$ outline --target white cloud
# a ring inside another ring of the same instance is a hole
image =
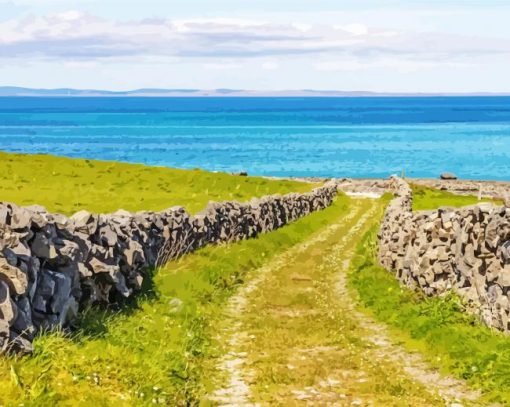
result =
[[[342,25],[336,25],[333,27],[337,30],[342,30],[354,35],[358,36],[359,35],[367,35],[368,33],[368,27],[365,25],[358,23],[350,23],[352,24]]]
[[[243,67],[243,64],[237,63],[207,63],[203,65],[205,69],[211,70],[224,71],[239,69]]]
[[[306,23],[295,22],[291,24],[292,27],[300,31],[305,32],[309,31],[314,27],[310,24]]]
[[[364,61],[351,59],[337,60],[331,60],[323,61],[312,64],[313,68],[318,71],[325,72],[357,72],[373,70],[387,69],[391,69],[399,73],[405,74],[412,73],[425,69],[431,69],[439,67],[446,68],[466,68],[474,65],[464,62],[440,61],[428,61],[412,60],[400,58],[389,58],[376,58],[369,61]]]
[[[269,62],[265,62],[262,64],[262,68],[265,70],[275,70],[279,68],[279,64],[273,61],[267,61]]]
[[[0,55],[4,58],[30,57],[68,60],[128,57],[170,57],[224,59],[308,55],[343,57],[347,56],[368,62],[376,58],[406,59],[416,61],[437,61],[474,58],[490,54],[510,54],[510,39],[473,37],[437,32],[424,33],[369,27],[358,22],[349,24],[330,26],[317,24],[293,23],[286,24],[256,20],[227,18],[178,20],[158,19],[148,19],[120,22],[98,17],[78,11],[71,10],[41,17],[27,17],[22,19],[0,22]],[[263,69],[274,69],[270,63]],[[214,61],[220,66],[226,61]]]

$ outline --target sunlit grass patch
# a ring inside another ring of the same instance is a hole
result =
[[[455,207],[460,207],[477,204],[481,202],[493,202],[499,204],[502,202],[496,200],[486,199],[478,200],[478,198],[474,196],[467,196],[457,195],[447,191],[438,190],[415,184],[410,184],[413,192],[413,210],[433,210],[442,206]]]
[[[184,170],[115,162],[75,159],[45,155],[31,155],[6,153],[0,152],[0,201],[14,202],[19,205],[28,205],[37,204],[45,206],[48,210],[69,215],[82,209],[100,213],[113,212],[121,208],[129,211],[152,210],[160,210],[177,205],[183,206],[192,213],[202,210],[210,200],[216,201],[233,200],[246,201],[252,198],[275,193],[304,192],[311,190],[316,185],[307,183],[283,180],[271,180],[259,177],[244,177],[198,170]]]

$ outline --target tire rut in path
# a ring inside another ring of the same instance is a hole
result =
[[[346,272],[352,258],[357,241],[371,224],[383,206],[375,201],[370,204],[365,200],[354,200],[350,212],[327,227],[306,242],[293,247],[251,274],[252,278],[229,301],[219,338],[226,345],[225,353],[217,365],[219,385],[209,400],[220,405],[376,405],[441,405],[461,401],[475,404],[479,394],[470,390],[463,382],[442,376],[424,362],[420,355],[408,353],[404,348],[392,342],[385,327],[356,309],[356,295],[346,286]],[[326,333],[322,336],[316,334],[322,330]],[[380,390],[371,391],[371,386]]]

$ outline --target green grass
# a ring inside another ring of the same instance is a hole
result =
[[[50,405],[151,405],[158,403],[169,405],[197,404],[208,389],[208,377],[204,377],[206,364],[214,360],[216,347],[212,345],[214,329],[213,322],[220,317],[225,301],[243,281],[247,273],[256,269],[277,254],[306,239],[326,225],[330,219],[344,212],[348,197],[340,196],[334,205],[269,234],[234,244],[206,248],[167,265],[153,277],[153,287],[145,287],[145,295],[139,297],[138,302],[127,306],[119,312],[100,312],[96,309],[85,314],[79,325],[81,329],[72,337],[57,333],[40,335],[35,342],[35,353],[31,358],[0,358],[0,404],[33,406]]]
[[[450,192],[430,188],[414,184],[410,184],[413,191],[413,210],[433,210],[442,206],[457,207],[461,207],[476,204],[482,202],[494,202],[500,204],[500,201],[488,199],[482,199],[480,202],[476,196],[466,196],[456,195]]]
[[[0,152],[0,201],[14,202],[19,205],[41,204],[51,211],[69,215],[81,209],[104,213],[113,212],[121,208],[129,211],[150,210],[160,210],[177,205],[184,206],[191,214],[203,209],[209,201],[237,200],[243,201],[269,194],[310,191],[316,185],[306,183],[282,180],[270,180],[258,177],[243,177],[197,170],[183,170],[123,163],[66,158],[47,155],[25,155]]]
[[[473,317],[463,312],[462,302],[453,294],[442,298],[425,298],[420,294],[400,286],[394,275],[378,265],[376,261],[376,226],[364,236],[357,249],[357,255],[351,264],[350,283],[358,292],[363,306],[379,320],[387,324],[394,329],[393,333],[411,349],[417,350],[426,355],[432,363],[445,371],[465,380],[472,385],[483,390],[485,399],[490,402],[510,403],[510,337],[493,331],[482,325]]]

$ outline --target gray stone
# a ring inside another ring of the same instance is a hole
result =
[[[111,265],[109,265],[101,261],[95,257],[94,257],[89,260],[88,264],[89,266],[92,270],[94,274],[104,273],[108,273],[115,269],[115,267]]]
[[[125,210],[121,209],[118,210],[111,215],[119,217],[123,217],[127,218],[132,216],[133,215],[129,212]]]
[[[80,260],[79,252],[79,248],[78,244],[67,240],[63,242],[63,245],[58,246],[57,250],[59,257],[63,260],[59,263],[65,264],[71,262],[75,262]]]
[[[510,241],[505,241],[501,246],[501,258],[504,264],[510,264]]]
[[[10,353],[23,355],[24,354],[29,354],[33,352],[33,346],[31,342],[22,336],[18,334],[11,332],[10,339],[9,337],[8,352]]]
[[[54,294],[56,289],[56,284],[52,276],[53,272],[43,269],[39,274],[37,289],[34,298],[34,308],[42,312],[49,312],[47,309]]]
[[[445,180],[456,180],[459,178],[454,174],[449,172],[445,172],[440,175],[440,179]]]
[[[47,213],[46,207],[36,204],[33,205],[27,206],[24,208],[26,209],[31,212],[32,212],[32,217],[34,213]]]
[[[118,239],[117,234],[113,231],[109,225],[105,225],[100,227],[98,231],[100,240],[103,245],[107,246],[112,247],[116,245]]]
[[[70,219],[73,223],[76,230],[92,235],[96,231],[97,227],[98,221],[97,217],[93,215],[89,212],[84,210],[82,210],[70,216]]]
[[[510,265],[505,265],[505,266],[499,273],[497,279],[498,284],[502,286],[503,287],[510,287]]]
[[[10,224],[11,228],[16,229],[23,229],[29,227],[31,223],[31,213],[25,209],[17,206],[13,206],[11,216]]]
[[[31,249],[34,255],[40,258],[45,259],[55,259],[58,255],[56,248],[52,241],[42,232],[36,232],[34,239],[31,243]]]
[[[20,258],[27,261],[31,258],[32,254],[28,246],[23,242],[19,242],[16,246],[12,247],[9,247],[4,249],[4,255],[7,250],[8,250],[12,252],[17,258]]]
[[[4,353],[8,350],[10,334],[10,331],[8,323],[4,320],[0,318],[0,353]]]
[[[55,287],[54,292],[51,298],[51,304],[50,302],[51,311],[55,314],[60,314],[64,307],[70,297],[71,287],[71,276],[58,272],[46,271],[48,275],[50,275],[52,279],[55,283]]]
[[[5,258],[0,257],[0,280],[5,282],[8,285],[11,292],[17,295],[23,294],[26,292],[28,283],[27,276],[23,271],[18,268],[11,265],[7,262]]]
[[[79,305],[77,301],[76,301],[74,297],[68,297],[65,302],[62,306],[60,310],[58,323],[62,326],[65,326],[72,321],[77,318],[79,309]]]
[[[82,263],[78,263],[78,268],[81,278],[85,278],[90,277],[93,275],[92,271],[91,271]]]
[[[9,289],[7,285],[2,281],[0,281],[0,319],[6,321],[9,326],[13,324],[17,316],[16,306],[11,299]]]
[[[131,240],[129,243],[128,248],[124,251],[124,255],[126,262],[129,266],[133,266],[138,262],[144,263],[144,260],[143,248],[138,242]]]
[[[31,305],[27,297],[21,297],[17,302],[17,306],[18,314],[16,319],[12,326],[13,330],[25,336],[30,339],[34,337],[36,330],[33,324],[31,316]]]
[[[5,258],[5,259],[9,265],[16,267],[17,267],[18,263],[18,257],[14,251],[10,248],[9,247],[5,247],[2,251],[2,253]]]

